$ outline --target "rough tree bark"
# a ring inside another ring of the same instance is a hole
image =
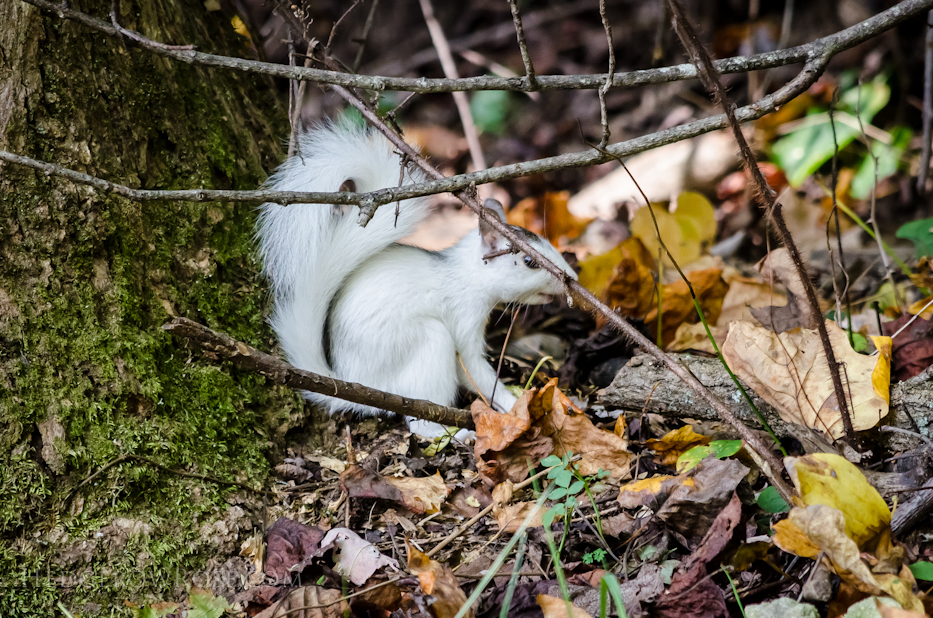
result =
[[[274,343],[263,322],[263,295],[251,241],[252,204],[137,203],[57,180],[23,167],[0,166],[0,615],[50,615],[57,600],[84,615],[119,612],[124,600],[144,601],[198,582],[191,572],[200,570],[202,578],[244,565],[211,563],[252,519],[244,495],[128,462],[115,466],[73,495],[70,491],[97,469],[124,453],[145,455],[177,468],[260,485],[265,476],[267,440],[301,412],[295,395],[283,387],[270,388],[261,377],[190,360],[190,354],[159,326],[178,314],[215,327],[265,350]],[[254,189],[281,158],[281,139],[288,134],[283,109],[268,78],[208,70],[168,61],[75,24],[50,17],[17,0],[0,1],[0,147],[141,188]],[[120,5],[122,24],[160,41],[196,44],[201,51],[244,56],[247,41],[237,34],[215,0],[127,0]],[[109,20],[109,0],[75,0],[75,7]],[[217,577],[199,583],[223,586]]]

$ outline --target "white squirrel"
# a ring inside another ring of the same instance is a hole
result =
[[[499,303],[541,304],[564,291],[560,282],[525,255],[508,253],[490,258],[483,257],[510,247],[510,242],[481,220],[478,230],[446,250],[434,252],[396,243],[411,233],[429,212],[428,199],[415,198],[379,208],[365,228],[358,225],[358,207],[317,204],[262,204],[257,227],[259,249],[273,297],[272,326],[290,363],[301,369],[409,397],[452,406],[459,385],[482,393],[498,411],[508,412],[515,401],[484,356],[484,332],[491,310]],[[401,158],[384,135],[344,123],[324,125],[299,136],[299,155],[287,159],[267,181],[266,188],[284,191],[339,191],[348,186],[361,193],[399,185]],[[577,275],[547,240],[522,228],[512,226],[540,252],[575,279]],[[304,393],[309,400],[323,404],[330,412],[344,410],[369,415],[380,410],[314,393]],[[441,425],[408,417],[411,431],[434,438],[446,431]],[[409,164],[404,173],[404,184],[425,182],[424,174]],[[499,203],[488,199],[486,206],[496,206],[505,220]]]

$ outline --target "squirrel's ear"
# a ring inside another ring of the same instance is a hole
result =
[[[481,216],[479,222],[479,230],[483,241],[484,253],[490,253],[500,250],[502,244],[504,239],[495,228],[491,225]],[[501,203],[493,199],[486,199],[484,203],[484,214],[488,217],[497,217],[503,224],[506,220],[504,209]]]

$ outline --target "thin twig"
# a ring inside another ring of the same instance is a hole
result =
[[[850,284],[845,262],[841,236],[837,190],[838,180],[838,143],[833,113],[840,91],[836,89],[833,94],[829,109],[829,117],[834,146],[834,151],[832,161],[831,184],[832,198],[832,215],[834,220],[840,268],[846,280],[844,291],[849,339],[850,346],[854,347],[854,331],[852,325],[852,315],[850,295]],[[832,270],[834,291],[837,299],[837,314],[841,314],[840,295],[836,286],[835,263],[832,259],[832,249],[829,250]],[[827,247],[830,248],[829,234],[829,220],[827,220]],[[789,4],[793,0],[787,0]]]
[[[508,0],[510,7],[519,47],[525,69],[527,85],[528,91],[533,91],[538,89],[534,68],[530,56],[525,38],[521,15],[516,0]]]
[[[351,68],[351,73],[357,73],[364,53],[370,31],[374,22],[375,13],[379,4],[379,0],[373,0],[370,10],[365,21],[363,29],[360,38],[356,40],[359,46]]]
[[[611,88],[616,66],[612,33],[611,27],[606,12],[606,0],[600,0],[599,5],[599,11],[601,20],[607,40],[608,54],[608,71],[605,82],[598,90],[602,131],[602,135],[599,144],[600,149],[604,148],[608,145],[610,137],[610,129],[608,119],[608,114],[606,100],[606,96],[610,88]]]
[[[195,45],[169,45],[149,40],[134,31],[127,29],[120,25],[119,21],[118,0],[112,0],[110,16],[112,25],[119,37],[125,37],[138,43],[144,43],[154,46],[155,49],[160,49],[164,51],[178,51],[195,50]]]
[[[849,403],[842,382],[840,368],[830,341],[814,286],[810,278],[803,260],[783,217],[781,204],[776,201],[774,193],[758,166],[756,158],[747,142],[735,114],[735,106],[729,101],[727,93],[706,49],[697,36],[682,7],[677,0],[667,0],[671,9],[674,28],[689,56],[695,63],[702,82],[725,112],[739,148],[744,163],[754,182],[759,202],[779,233],[782,243],[787,250],[804,287],[811,314],[812,325],[818,331],[831,376],[839,410],[848,441],[855,448],[858,443],[849,412]]]
[[[391,394],[358,384],[346,382],[327,376],[322,376],[296,368],[281,360],[258,350],[225,334],[217,332],[183,317],[178,317],[161,327],[168,333],[188,339],[205,349],[243,368],[263,375],[274,382],[292,388],[305,390],[425,420],[458,427],[473,428],[472,417],[468,411],[439,405],[428,401]]]
[[[926,192],[926,181],[929,171],[931,156],[931,148],[933,148],[933,9],[927,14],[927,22],[925,42],[925,55],[923,92],[922,127],[922,152],[917,184],[918,193],[922,195]]]
[[[447,40],[439,23],[436,18],[431,0],[419,0],[422,11],[433,43],[438,53],[444,73],[449,79],[457,79],[458,75],[455,62]],[[452,95],[459,114],[469,148],[474,169],[479,170],[486,169],[486,164],[479,139],[479,135],[471,113],[468,97],[465,92],[453,92]]]
[[[330,56],[332,44],[338,29],[341,24],[358,5],[362,0],[353,0],[352,5],[348,7],[332,26],[326,43],[323,52],[325,56]]]
[[[432,557],[458,537],[468,530],[480,520],[491,512],[497,503],[494,501],[474,516],[455,530],[434,547],[425,553],[428,557]],[[523,489],[549,472],[556,466],[552,466],[543,470],[523,481],[513,486],[513,491]],[[563,465],[562,463],[557,465]]]
[[[874,235],[885,272],[885,276],[891,284],[893,295],[899,309],[901,304],[890,261],[882,243],[882,238],[877,218],[877,194],[878,172],[878,159],[874,153],[871,141],[866,133],[861,114],[861,107],[863,83],[859,78],[857,95],[856,112],[859,128],[873,166],[873,181],[870,194],[870,217]]]
[[[380,91],[389,90],[424,93],[484,90],[523,91],[526,85],[524,78],[503,78],[488,76],[453,79],[408,78],[360,75],[312,68],[292,67],[282,64],[262,62],[203,53],[192,49],[180,49],[150,40],[133,32],[132,40],[153,53],[187,63],[249,72],[300,80]],[[721,74],[739,73],[810,61],[824,54],[833,55],[866,41],[916,15],[933,8],[933,0],[905,0],[900,3],[860,23],[831,35],[790,49],[719,60],[713,64]],[[696,68],[690,64],[679,65],[615,74],[612,87],[631,87],[697,78]],[[117,28],[110,23],[48,0],[21,0],[60,17],[73,20],[111,36],[118,34]],[[536,76],[539,90],[598,89],[605,81],[605,74],[557,76]]]

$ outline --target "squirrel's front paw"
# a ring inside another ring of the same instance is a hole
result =
[[[454,429],[438,423],[410,417],[406,417],[409,425],[409,430],[416,435],[429,439],[434,439],[448,434]],[[464,429],[460,429],[453,435],[453,439],[464,442],[475,438],[475,431]]]

